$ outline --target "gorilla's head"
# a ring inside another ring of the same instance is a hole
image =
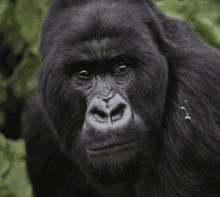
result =
[[[120,1],[102,1],[98,3],[94,1],[89,2],[85,1],[68,3],[61,1],[54,1],[42,26],[41,42],[39,51],[43,58],[43,62],[39,76],[39,90],[43,106],[44,113],[64,153],[80,165],[83,171],[95,180],[105,185],[110,185],[114,183],[135,179],[139,172],[140,168],[144,168],[148,173],[151,168],[159,139],[159,128],[163,113],[168,76],[168,71],[165,59],[157,48],[157,41],[152,31],[146,24],[146,19],[150,25],[156,23],[149,7],[139,5],[138,1]],[[146,18],[142,13],[149,13]]]

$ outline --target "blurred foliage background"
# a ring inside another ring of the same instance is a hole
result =
[[[25,146],[22,137],[21,124],[21,112],[30,98],[34,96],[37,90],[37,71],[41,63],[40,57],[37,51],[39,46],[39,36],[40,26],[48,7],[52,0],[0,0],[0,197],[13,197],[17,196],[22,197],[31,196],[32,191],[27,176],[25,168]],[[182,19],[190,22],[192,27],[196,32],[199,37],[212,46],[220,49],[220,4],[219,0],[156,0],[157,7],[165,12],[169,16]]]

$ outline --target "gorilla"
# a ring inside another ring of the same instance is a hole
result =
[[[41,39],[39,51],[42,58],[42,64],[38,74],[38,93],[23,112],[24,130],[27,152],[27,170],[35,197],[78,197],[82,196],[95,197],[213,197],[220,196],[220,51],[203,43],[184,21],[168,17],[156,8],[152,0],[53,0],[41,29]]]

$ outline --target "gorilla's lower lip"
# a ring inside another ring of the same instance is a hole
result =
[[[90,149],[86,148],[87,153],[90,154],[99,153],[107,151],[112,151],[122,148],[124,148],[132,146],[138,142],[138,140],[134,140],[127,142],[128,141],[124,142],[112,143],[103,145],[101,146]]]
[[[109,146],[100,147],[97,149],[90,149],[86,148],[86,152],[90,161],[95,165],[98,166],[114,165],[114,166],[118,164],[119,165],[127,163],[135,158],[138,153],[139,149],[138,146],[139,140],[134,140],[136,141],[125,142],[121,144],[109,144]]]

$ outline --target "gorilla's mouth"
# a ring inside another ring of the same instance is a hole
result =
[[[132,158],[131,155],[135,156],[138,151],[138,144],[139,140],[135,139],[134,140],[128,141],[123,141],[115,143],[110,143],[100,144],[96,146],[91,146],[93,147],[86,148],[87,155],[88,155],[90,159],[96,163],[100,161],[108,161],[108,163],[112,161],[118,161],[120,162],[128,159],[129,156],[130,160]]]
[[[94,152],[110,149],[119,147],[118,148],[121,146],[132,145],[133,143],[137,143],[137,139],[134,139],[130,141],[122,141],[111,143],[101,143],[97,145],[94,145],[89,148],[86,148],[87,153],[88,151],[90,152]]]

